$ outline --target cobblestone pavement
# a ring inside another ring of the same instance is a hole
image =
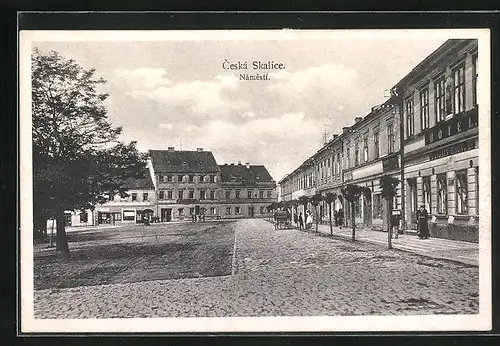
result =
[[[264,220],[241,220],[235,224],[236,236],[234,275],[225,276],[155,281],[35,291],[35,318],[188,317],[270,316],[349,315],[389,315],[478,313],[478,268],[398,251],[390,251],[379,246],[366,243],[356,243],[294,230],[275,230],[271,224]]]

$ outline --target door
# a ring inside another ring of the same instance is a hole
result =
[[[253,206],[249,206],[248,211],[249,217],[252,218],[254,217],[254,208]]]
[[[172,213],[172,209],[170,208],[166,208],[168,209],[161,209],[161,220],[164,222],[169,222],[171,221]]]

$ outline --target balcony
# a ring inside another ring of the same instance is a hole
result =
[[[470,129],[478,126],[478,106],[470,110],[454,116],[451,119],[437,123],[435,126],[424,131],[425,141],[425,145],[428,145],[452,136],[456,134]]]

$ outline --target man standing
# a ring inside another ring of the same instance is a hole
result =
[[[298,218],[299,224],[299,229],[303,229],[304,227],[304,222],[303,217],[301,212]]]

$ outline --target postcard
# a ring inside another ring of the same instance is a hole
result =
[[[491,307],[490,34],[488,29],[337,30],[282,30],[47,31],[23,30],[19,37],[21,221],[20,226],[20,291],[21,331],[26,333],[289,332],[485,331],[491,329]]]

